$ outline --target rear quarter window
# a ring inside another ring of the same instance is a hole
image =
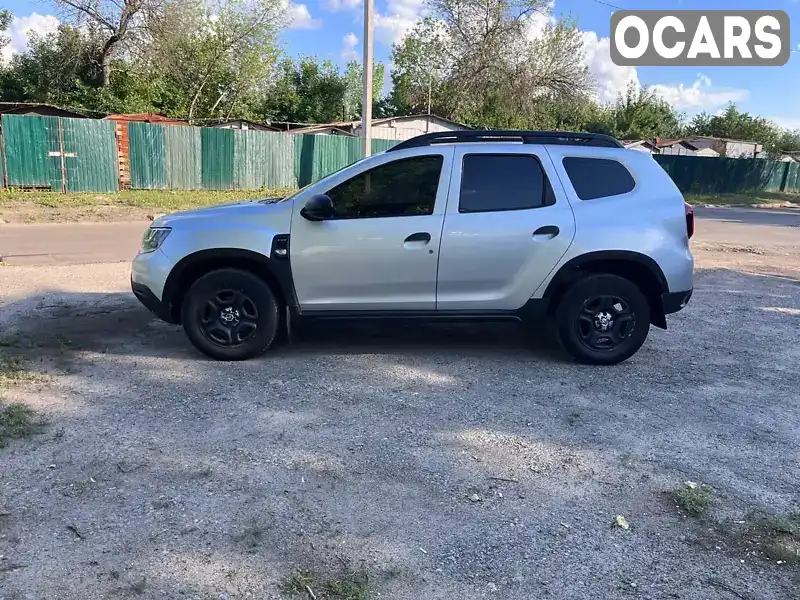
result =
[[[582,200],[588,200],[625,194],[631,192],[635,186],[635,181],[626,167],[618,161],[611,159],[580,157],[564,157],[563,166],[578,197]]]

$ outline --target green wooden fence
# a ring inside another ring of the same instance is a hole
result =
[[[169,189],[246,190],[300,187],[320,179],[362,158],[361,139],[342,136],[308,135],[162,125],[131,122],[128,126],[130,176],[133,189]],[[118,187],[116,144],[113,121],[13,115],[3,115],[0,121],[0,186],[49,188],[55,191],[116,191]],[[672,178],[683,193],[717,194],[755,191],[800,193],[800,164],[755,159],[706,158],[683,156],[654,156],[656,160]],[[397,143],[393,140],[372,140],[372,153],[383,152]]]

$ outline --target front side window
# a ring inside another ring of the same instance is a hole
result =
[[[584,157],[564,157],[563,165],[578,197],[582,200],[588,200],[630,193],[635,188],[635,181],[626,167],[616,160]]]
[[[461,185],[459,201],[459,212],[467,213],[533,209],[553,204],[555,200],[552,189],[538,159],[534,155],[512,154],[468,154],[463,157]]]
[[[433,213],[443,161],[442,155],[431,155],[402,159],[384,164],[357,175],[331,189],[327,194],[331,199],[338,219],[378,218],[429,215]]]

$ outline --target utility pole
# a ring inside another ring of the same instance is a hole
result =
[[[371,141],[372,137],[371,132],[372,111],[373,47],[373,24],[374,0],[364,0],[364,28],[363,51],[363,89],[362,112],[362,134],[363,150],[364,156],[371,156]]]

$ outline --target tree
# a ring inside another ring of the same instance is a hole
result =
[[[80,24],[84,23],[93,28],[104,39],[98,53],[98,59],[102,74],[102,87],[110,87],[112,62],[121,48],[132,37],[139,36],[151,17],[159,13],[163,8],[162,0],[55,0],[67,13],[69,18],[73,23]]]
[[[274,85],[265,93],[259,111],[265,119],[297,123],[321,123],[346,120],[345,98],[347,90],[347,83],[335,65],[330,61],[319,62],[315,57],[304,57],[297,61],[286,59],[281,63],[280,69],[281,73]]]
[[[361,118],[363,101],[363,67],[357,61],[350,61],[347,66],[343,77],[346,85],[344,104],[344,120],[355,120]],[[373,66],[372,98],[373,104],[373,110],[375,107],[376,103],[380,106],[381,93],[383,88],[385,69],[383,63],[377,62]],[[373,111],[377,117],[378,112]]]
[[[11,12],[3,9],[4,10],[0,10],[0,51],[9,43],[10,39],[4,34],[9,28],[13,20],[13,16]]]
[[[583,48],[579,32],[573,22],[561,20],[554,23],[550,21],[551,4],[544,0],[428,0],[429,15],[393,51],[394,62],[392,103],[397,108],[418,112],[430,105],[431,111],[456,120],[493,127],[522,126],[535,123],[540,119],[542,106],[553,101],[585,99],[592,90],[592,82],[583,60]]]
[[[753,117],[748,113],[740,111],[734,103],[730,103],[722,114],[712,116],[702,112],[694,118],[690,125],[690,129],[693,134],[698,135],[757,142],[763,144],[766,152],[771,153],[776,152],[781,149],[777,147],[781,139],[781,130],[772,122],[760,117]]]
[[[185,114],[190,121],[199,117],[230,116],[235,113],[245,112],[259,88],[263,86],[275,67],[279,56],[277,37],[284,17],[285,5],[279,0],[217,0],[213,3],[196,0],[170,0],[169,15],[180,14],[180,19],[165,15],[151,22],[150,33],[152,40],[148,55],[149,69],[163,70],[167,78],[186,98]]]
[[[613,134],[620,139],[645,139],[666,138],[670,139],[680,137],[684,134],[683,118],[669,103],[659,98],[651,91],[631,82],[624,94],[620,94],[611,112],[613,120]]]

